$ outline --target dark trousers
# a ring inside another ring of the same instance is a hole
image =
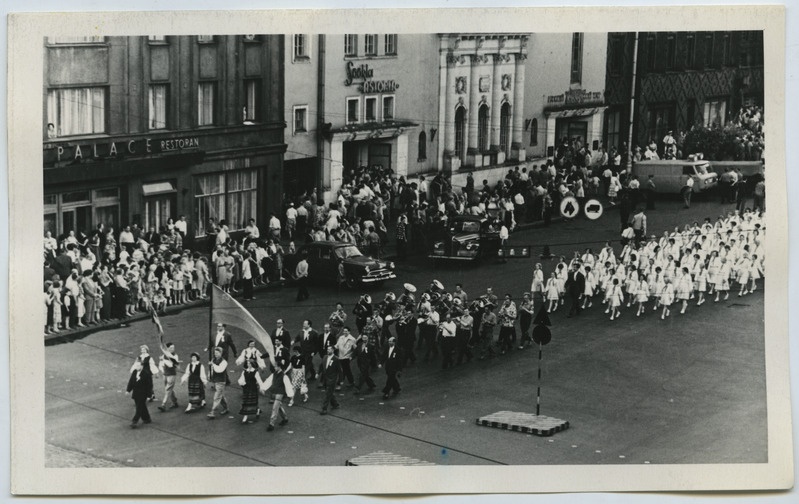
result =
[[[436,345],[436,341],[437,330],[436,326],[424,324],[423,329],[424,338],[426,350],[425,351],[424,360],[428,360],[431,356],[434,358],[438,357],[438,349]]]
[[[401,388],[398,380],[396,371],[387,371],[387,379],[386,384],[382,391],[384,394],[388,394],[393,391],[395,394],[400,392]]]
[[[143,422],[148,423],[151,421],[151,418],[147,408],[147,404],[148,398],[145,396],[138,395],[134,399],[136,411],[132,420],[134,424],[138,423],[139,419],[143,420]]]
[[[313,380],[315,377],[313,362],[313,353],[309,353],[305,354],[302,354],[302,356],[306,373],[306,380]],[[321,365],[320,367],[319,374],[321,374]]]
[[[377,387],[370,375],[370,366],[367,362],[364,366],[359,364],[359,376],[356,387],[360,391],[364,384],[366,384],[370,390],[371,390]]]
[[[532,341],[530,333],[530,329],[532,320],[532,315],[524,311],[520,311],[520,326],[521,332],[520,345],[524,345],[527,341]]]
[[[471,336],[471,330],[458,328],[456,332],[456,343],[457,358],[456,363],[461,364],[465,355],[467,362],[471,361],[472,355],[469,345],[469,340]]]
[[[415,363],[416,359],[413,346],[415,337],[415,323],[410,323],[406,324],[397,325],[398,343],[403,352],[402,351],[403,363],[403,367],[409,359],[411,362]]]
[[[252,278],[248,279],[242,279],[243,285],[243,295],[244,299],[253,299],[253,282]]]
[[[322,410],[327,411],[329,405],[335,408],[339,407],[339,404],[335,396],[335,383],[328,383],[325,388],[325,394],[323,402]]]
[[[581,309],[579,297],[579,293],[569,293],[569,297],[571,301],[571,304],[568,316],[578,315]]]
[[[407,241],[405,240],[399,240],[398,238],[397,243],[397,250],[398,258],[402,260],[404,260],[407,256]]]
[[[307,286],[308,284],[308,277],[303,277],[298,279],[297,278],[298,291],[296,299],[298,301],[302,301],[309,298],[309,294]]]
[[[446,369],[454,364],[454,358],[453,360],[456,344],[456,336],[451,336],[449,337],[442,337],[441,341],[442,353],[442,368]]]
[[[341,366],[342,374],[343,376],[339,378],[345,378],[350,385],[354,385],[354,377],[351,370],[351,359],[340,359],[339,361]]]
[[[516,339],[515,327],[509,327],[501,326],[499,333],[499,347],[502,352],[512,349],[512,344]]]

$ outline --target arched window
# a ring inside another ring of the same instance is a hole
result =
[[[500,116],[500,149],[504,152],[509,152],[509,144],[508,144],[510,128],[511,108],[509,103],[505,102],[501,107]]]
[[[538,125],[537,118],[533,118],[531,122],[530,129],[530,146],[538,146]]]
[[[421,131],[419,135],[418,142],[418,161],[426,160],[426,131]]]
[[[456,109],[455,118],[455,155],[461,159],[465,158],[464,150],[465,145],[464,138],[465,140],[466,117],[466,111],[464,107],[460,106]]]
[[[478,116],[478,144],[477,149],[483,152],[488,150],[488,140],[489,118],[489,108],[487,104],[483,104],[479,107]]]

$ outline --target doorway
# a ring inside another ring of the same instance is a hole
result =
[[[368,147],[368,162],[370,167],[377,165],[387,170],[391,169],[391,144],[387,143],[370,143]]]

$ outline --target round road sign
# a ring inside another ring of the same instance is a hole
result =
[[[543,325],[538,325],[533,328],[532,335],[533,340],[536,344],[547,345],[551,340],[551,331],[547,326]]]
[[[568,196],[561,201],[560,208],[560,212],[563,217],[571,219],[577,216],[580,210],[580,206],[576,198],[571,196]]]
[[[599,200],[595,199],[589,199],[585,204],[583,209],[586,216],[587,217],[592,220],[595,220],[602,216],[603,212],[603,206]]]

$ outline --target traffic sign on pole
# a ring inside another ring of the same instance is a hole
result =
[[[561,200],[560,209],[561,214],[564,218],[568,218],[570,219],[575,217],[579,214],[580,208],[579,203],[575,197],[569,196]]]
[[[603,206],[599,200],[595,199],[591,199],[586,202],[583,210],[586,216],[587,217],[592,220],[595,220],[602,216],[603,212]]]

